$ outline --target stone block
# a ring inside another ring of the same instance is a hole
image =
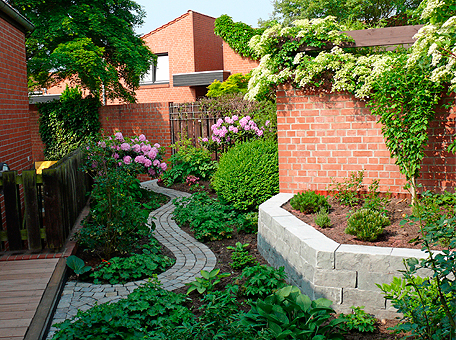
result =
[[[313,281],[314,285],[319,286],[333,287],[350,288],[356,288],[357,278],[357,271],[339,270],[315,269],[315,272]]]
[[[376,272],[358,271],[358,284],[357,288],[361,290],[367,290],[371,291],[380,292],[382,291],[375,285],[377,284],[390,284],[395,276],[401,273],[391,272]]]
[[[379,272],[389,272],[390,263],[389,259],[393,248],[365,246],[356,245],[342,244],[335,253],[335,269],[342,270],[349,270]]]
[[[368,307],[374,309],[385,309],[386,303],[382,292],[375,292],[368,290],[363,290],[351,288],[343,288],[342,299],[342,303],[348,307],[355,306],[363,306]]]
[[[320,238],[310,238],[301,243],[300,255],[310,264],[316,268],[331,269],[335,269],[335,258],[334,254],[336,250],[339,246],[339,244],[329,239],[327,240]]]
[[[314,285],[313,287],[314,293],[314,299],[323,298],[330,299],[333,303],[333,305],[338,305],[342,303],[342,288],[337,287],[333,287],[321,286]]]

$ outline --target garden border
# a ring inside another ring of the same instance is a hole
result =
[[[285,210],[281,206],[294,196],[289,193],[280,193],[259,206],[258,249],[271,266],[276,267],[284,266],[291,284],[298,286],[302,292],[312,299],[324,297],[333,301],[332,307],[338,312],[349,313],[352,306],[365,306],[366,312],[374,314],[377,318],[386,318],[391,319],[399,315],[394,307],[384,298],[383,294],[376,284],[391,283],[393,276],[401,277],[399,270],[404,270],[403,259],[410,258],[426,258],[426,253],[418,249],[397,248],[342,244],[337,243]],[[419,272],[419,276],[428,276],[433,274],[424,270]]]

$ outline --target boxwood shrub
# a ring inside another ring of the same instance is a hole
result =
[[[268,139],[260,139],[239,144],[229,150],[220,158],[218,170],[215,173],[212,180],[212,184],[218,195],[231,204],[238,210],[247,211],[257,210],[259,205],[271,197],[279,192],[278,153],[278,149],[276,141]]]

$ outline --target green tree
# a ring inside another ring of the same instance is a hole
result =
[[[29,77],[36,86],[46,87],[63,79],[69,79],[87,89],[96,97],[101,97],[103,88],[107,99],[117,98],[130,102],[135,102],[135,90],[139,85],[140,77],[146,73],[156,57],[134,31],[134,27],[139,26],[143,23],[144,12],[138,4],[130,0],[45,0],[10,0],[10,4],[16,8],[34,24],[37,29],[26,39],[28,72]]]
[[[321,17],[325,17],[329,15],[334,16],[338,19],[344,21],[362,21],[369,25],[374,25],[378,24],[380,20],[390,18],[401,14],[418,7],[422,0],[349,0],[345,1],[335,0],[273,0],[274,11],[271,19],[288,24],[297,19],[309,19]],[[266,25],[267,22],[261,20],[261,25]]]

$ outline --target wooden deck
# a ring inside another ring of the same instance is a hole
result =
[[[10,339],[15,340],[24,339],[33,319],[39,316],[37,311],[46,289],[57,266],[59,259],[45,259],[14,261],[4,261],[0,262],[0,340]]]

